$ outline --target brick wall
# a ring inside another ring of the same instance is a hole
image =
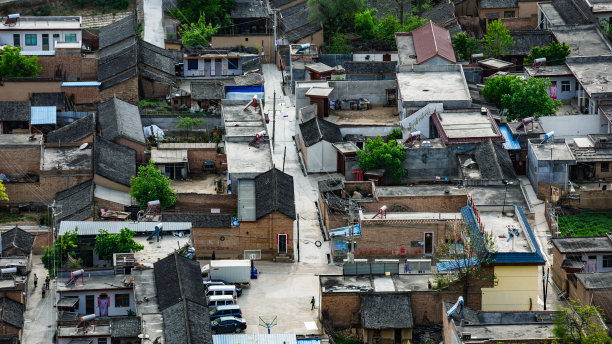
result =
[[[0,173],[9,174],[25,174],[27,173],[38,174],[40,169],[41,151],[41,146],[30,146],[28,147],[1,147],[0,158]]]
[[[139,162],[145,162],[145,156],[144,151],[146,146],[143,144],[132,141],[122,137],[119,137],[114,141],[118,144],[128,147],[132,149],[136,152],[136,161]]]
[[[227,158],[225,154],[217,154],[216,148],[203,148],[201,149],[188,149],[188,157],[189,165],[191,172],[197,173],[202,172],[202,168],[203,162],[210,161],[216,162],[214,163],[218,173],[224,173],[227,169]]]
[[[43,247],[48,247],[53,245],[53,238],[51,230],[41,230],[39,231],[27,231],[30,233],[35,235],[35,239],[33,245],[32,250],[34,254],[43,254]]]
[[[62,87],[61,90],[66,93],[66,95],[69,99],[72,95],[74,98],[74,102],[76,105],[97,103],[99,100],[100,92],[98,87],[90,86],[84,86],[82,87]]]
[[[222,214],[233,214],[236,212],[238,199],[236,194],[222,194],[218,195],[210,194],[202,194],[190,193],[188,194],[182,193],[178,195],[178,199],[174,206],[178,210],[192,210],[197,209],[201,212],[210,212],[210,208],[220,208]]]
[[[121,83],[105,89],[100,91],[100,102],[103,102],[112,98],[115,96],[123,100],[133,104],[137,104],[139,97],[139,92],[138,78],[139,77],[135,76]]]
[[[360,302],[358,293],[324,293],[321,297],[320,311],[327,310],[334,328],[341,328],[358,327],[360,324]],[[318,316],[321,317],[321,312]]]
[[[164,99],[170,92],[171,86],[156,81],[152,81],[147,79],[141,78],[140,80],[140,84],[142,92],[142,97],[146,99]]]
[[[81,175],[77,176],[65,175],[61,176],[57,175],[51,176],[46,176],[42,175],[39,183],[5,183],[6,191],[9,198],[9,204],[14,204],[26,202],[43,203],[49,203],[54,200],[57,192],[62,191],[68,188],[91,179],[91,175]]]
[[[0,334],[7,335],[16,335],[20,337],[21,337],[21,330],[8,324],[9,323],[0,322]]]
[[[54,77],[59,67],[60,77],[64,77],[68,80],[97,80],[97,58],[82,58],[80,49],[56,49],[54,56],[39,56],[38,61],[42,68],[41,72],[39,74],[39,78],[50,78]]]
[[[27,101],[30,99],[31,93],[48,92],[61,92],[61,81],[55,80],[42,80],[38,78],[32,78],[30,79],[20,79],[20,81],[15,81],[5,80],[0,86],[0,101]]]
[[[365,203],[361,204],[364,208],[366,212],[375,212],[383,205],[387,205],[388,209],[394,206],[398,206],[407,212],[430,212],[434,210],[437,212],[459,212],[461,207],[465,206],[467,199],[465,195],[437,195],[433,196],[422,196],[400,197],[378,197],[378,203]]]
[[[101,209],[119,211],[125,211],[125,205],[106,200],[95,197],[94,196],[94,201],[97,207],[97,209]],[[95,214],[96,217],[99,214]]]
[[[19,287],[18,287],[14,290],[4,290],[0,291],[0,298],[4,298],[5,297],[12,300],[20,303],[25,305],[26,300],[25,299],[23,295],[23,291],[25,290],[25,284],[23,284]]]
[[[532,30],[538,26],[538,17],[537,13],[529,17],[519,18],[501,18],[502,22],[506,25],[506,27],[509,31],[522,30]]]
[[[579,208],[585,209],[600,210],[607,210],[612,209],[612,190],[609,189],[604,191],[600,190],[579,190],[580,197],[579,204]]]
[[[553,281],[561,291],[567,290],[567,274],[565,270],[560,267],[563,261],[563,256],[553,244],[552,248],[553,256],[553,264],[551,269],[552,271],[551,276]]]
[[[277,212],[268,215],[256,221],[246,222],[241,222],[240,227],[236,228],[192,228],[194,246],[196,250],[197,258],[210,257],[212,252],[215,251],[215,255],[220,258],[219,253],[224,254],[223,257],[236,258],[240,258],[244,250],[261,250],[262,254],[262,259],[271,259],[277,256],[277,238],[278,234],[288,234],[287,251],[287,255],[293,258],[293,219]]]

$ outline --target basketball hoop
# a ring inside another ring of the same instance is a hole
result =
[[[268,334],[270,334],[270,328],[277,325],[277,316],[275,315],[262,315],[260,316],[259,317],[259,326],[261,326],[267,328]]]

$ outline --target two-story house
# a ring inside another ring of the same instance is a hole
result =
[[[22,55],[54,55],[57,44],[78,44],[79,49],[82,41],[82,25],[80,16],[27,16],[11,15],[7,17],[0,17],[2,23],[0,26],[0,46],[7,45],[22,47]]]

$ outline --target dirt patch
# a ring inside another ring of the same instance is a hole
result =
[[[218,181],[220,180],[223,186],[223,190],[226,190],[226,184],[224,175],[216,174],[195,174],[190,176],[191,180],[175,180],[171,181],[170,186],[172,188],[178,193],[216,194],[217,194],[216,190]]]

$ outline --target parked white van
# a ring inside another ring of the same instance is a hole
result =
[[[211,309],[217,306],[231,305],[235,305],[235,300],[232,295],[212,295],[208,297],[207,298],[209,309]]]
[[[215,295],[231,295],[235,300],[237,297],[236,287],[233,285],[214,285],[209,287],[206,291],[206,295],[207,297]]]

